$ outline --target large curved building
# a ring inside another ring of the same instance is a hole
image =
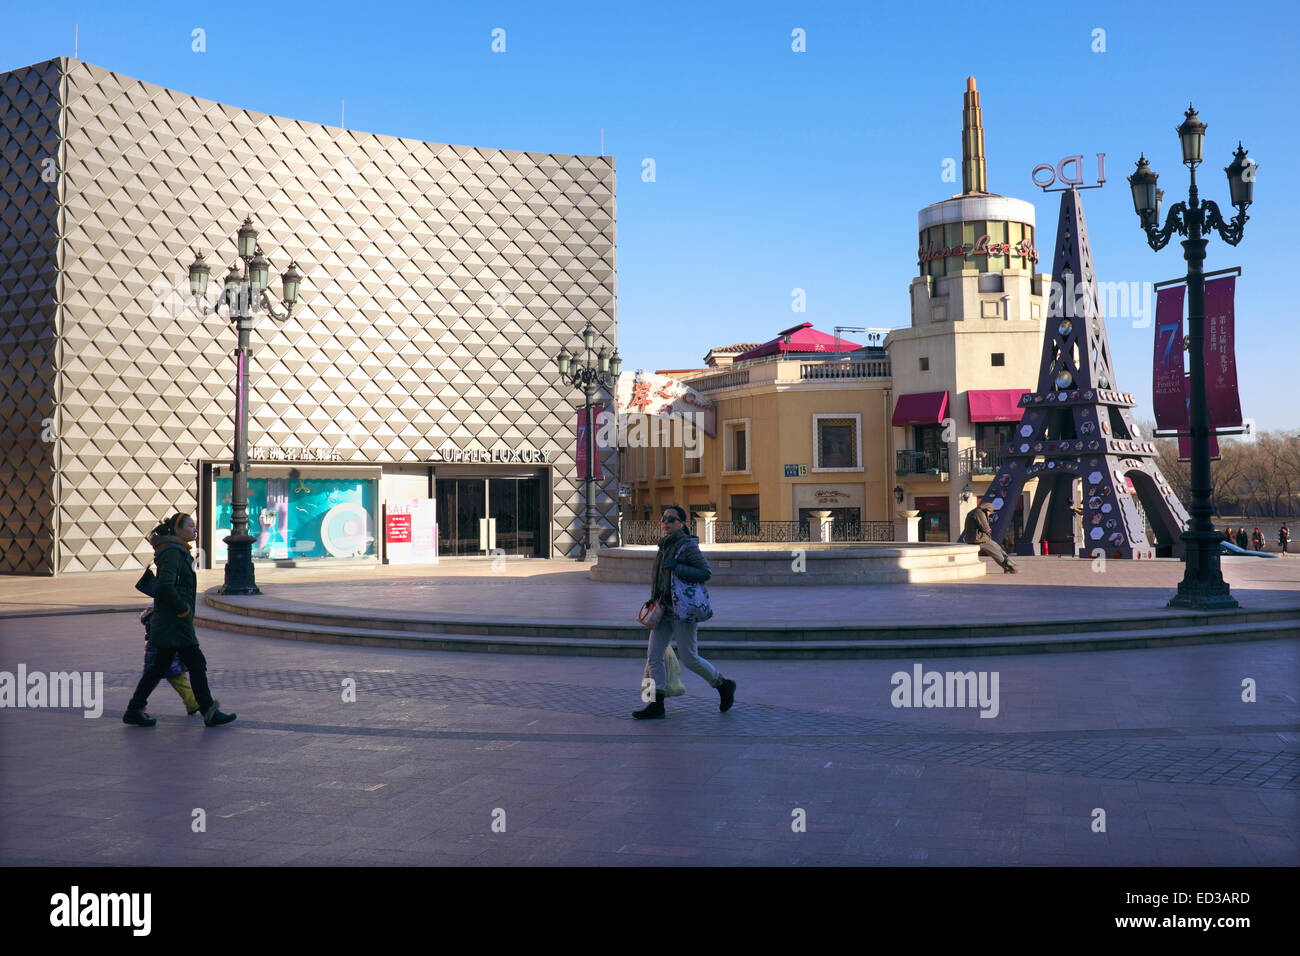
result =
[[[229,511],[235,333],[223,315],[200,315],[188,305],[186,269],[196,252],[206,253],[216,285],[235,254],[234,234],[245,217],[252,216],[275,278],[293,259],[304,276],[299,305],[283,324],[263,319],[252,336],[250,525],[257,559],[280,561],[383,560],[384,502],[434,499],[441,554],[481,554],[480,521],[494,521],[495,545],[509,555],[576,555],[582,535],[582,496],[574,459],[578,395],[560,382],[553,359],[562,346],[575,345],[588,318],[611,350],[616,344],[615,171],[612,157],[544,154],[428,143],[288,120],[192,97],[64,57],[0,74],[0,375],[5,389],[0,412],[0,571],[45,574],[137,567],[150,555],[142,537],[166,512],[196,508],[208,563],[221,562]],[[607,540],[616,534],[616,452],[606,453],[598,506]]]

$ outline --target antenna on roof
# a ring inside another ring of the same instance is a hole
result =
[[[76,59],[78,54],[79,40],[79,24],[74,24],[74,59]]]
[[[600,133],[600,154],[603,158],[604,154],[604,141],[603,128],[601,128]]]
[[[340,128],[346,129],[344,120],[345,114],[345,100],[341,99],[341,111]]]

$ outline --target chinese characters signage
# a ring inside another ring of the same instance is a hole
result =
[[[669,377],[639,370],[620,374],[617,385],[615,410],[619,415],[642,414],[665,418],[678,417],[688,421],[699,422],[707,435],[714,436],[716,429],[715,409],[712,402],[684,384]]]

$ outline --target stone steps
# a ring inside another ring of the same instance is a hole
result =
[[[1300,610],[1186,613],[1061,622],[1016,622],[1004,625],[881,627],[834,626],[795,628],[779,625],[768,627],[703,627],[700,632],[705,656],[721,659],[813,659],[954,657],[1125,649],[1300,637]],[[280,639],[393,648],[552,655],[639,657],[645,654],[646,632],[642,627],[572,621],[539,622],[463,620],[384,616],[372,610],[339,609],[338,614],[288,606],[288,602],[248,605],[208,592],[196,621],[201,627]]]

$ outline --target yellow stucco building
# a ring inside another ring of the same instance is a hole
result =
[[[867,330],[864,347],[816,330],[806,323],[782,331],[769,343],[713,347],[705,357],[706,369],[665,370],[716,403],[715,436],[700,436],[697,447],[627,448],[621,458],[624,519],[655,519],[663,505],[679,503],[695,514],[712,511],[721,523],[807,522],[812,511],[830,511],[846,538],[855,522],[861,537],[869,540],[892,534],[894,518],[906,513],[918,518],[920,540],[952,541],[995,473],[1000,453],[1020,418],[1019,397],[1037,383],[1050,280],[1038,271],[1033,204],[987,192],[979,95],[972,77],[967,84],[963,113],[963,192],[922,209],[918,215],[918,274],[910,282],[910,323],[906,328]]]

